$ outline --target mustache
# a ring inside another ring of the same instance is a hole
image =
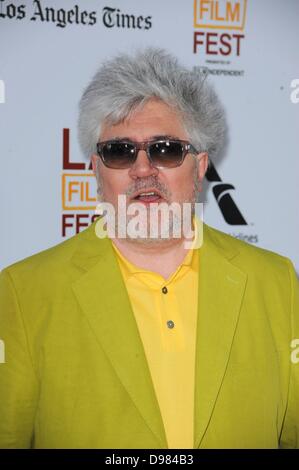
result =
[[[168,189],[166,185],[159,181],[156,177],[152,176],[150,176],[145,178],[139,179],[133,183],[129,186],[125,193],[125,195],[129,197],[131,196],[138,191],[142,190],[146,190],[151,188],[156,189],[160,192],[165,199],[170,199],[171,195],[171,193]]]

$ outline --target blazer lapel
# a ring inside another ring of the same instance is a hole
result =
[[[204,225],[204,234],[203,245],[200,250],[199,291],[195,378],[195,405],[194,440],[195,448],[199,447],[209,422],[225,372],[238,319],[242,300],[244,294],[247,276],[229,261],[238,254],[228,249],[222,250],[220,244],[214,243],[211,229]]]
[[[162,419],[155,393],[142,342],[118,264],[109,239],[100,240],[96,237],[93,224],[84,234],[81,239],[81,247],[75,255],[73,260],[76,265],[84,269],[84,274],[73,285],[73,290],[82,309],[100,345],[104,350],[120,380],[150,429],[160,441],[161,447],[168,448]]]

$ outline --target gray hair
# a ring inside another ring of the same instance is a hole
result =
[[[177,59],[162,49],[147,48],[133,55],[121,54],[103,63],[83,93],[79,106],[78,135],[81,148],[87,159],[96,151],[96,144],[99,138],[102,123],[115,124],[121,122],[131,114],[137,108],[142,107],[148,99],[156,98],[173,107],[179,114],[190,141],[198,151],[207,151],[210,157],[216,155],[224,142],[226,126],[223,108],[213,88],[204,75],[189,70],[178,63]]]

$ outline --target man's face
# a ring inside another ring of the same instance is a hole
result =
[[[170,168],[157,168],[152,166],[144,150],[140,150],[137,159],[130,169],[112,169],[106,167],[98,156],[92,155],[92,161],[93,169],[100,185],[100,199],[117,207],[118,195],[124,194],[127,198],[127,205],[136,202],[142,203],[149,209],[152,202],[165,202],[169,204],[176,202],[180,204],[184,202],[195,202],[196,195],[207,168],[208,158],[206,153],[202,153],[195,156],[188,153],[180,167]],[[137,110],[123,122],[113,125],[103,125],[99,141],[122,139],[141,142],[163,137],[182,140],[189,140],[177,113],[171,107],[160,101],[151,99],[141,109]],[[140,193],[157,189],[158,197],[140,196]]]

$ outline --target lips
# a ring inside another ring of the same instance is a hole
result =
[[[132,199],[135,201],[144,202],[142,203],[160,202],[163,198],[162,193],[161,195],[160,191],[155,188],[148,188],[144,189],[144,188],[133,194]]]

